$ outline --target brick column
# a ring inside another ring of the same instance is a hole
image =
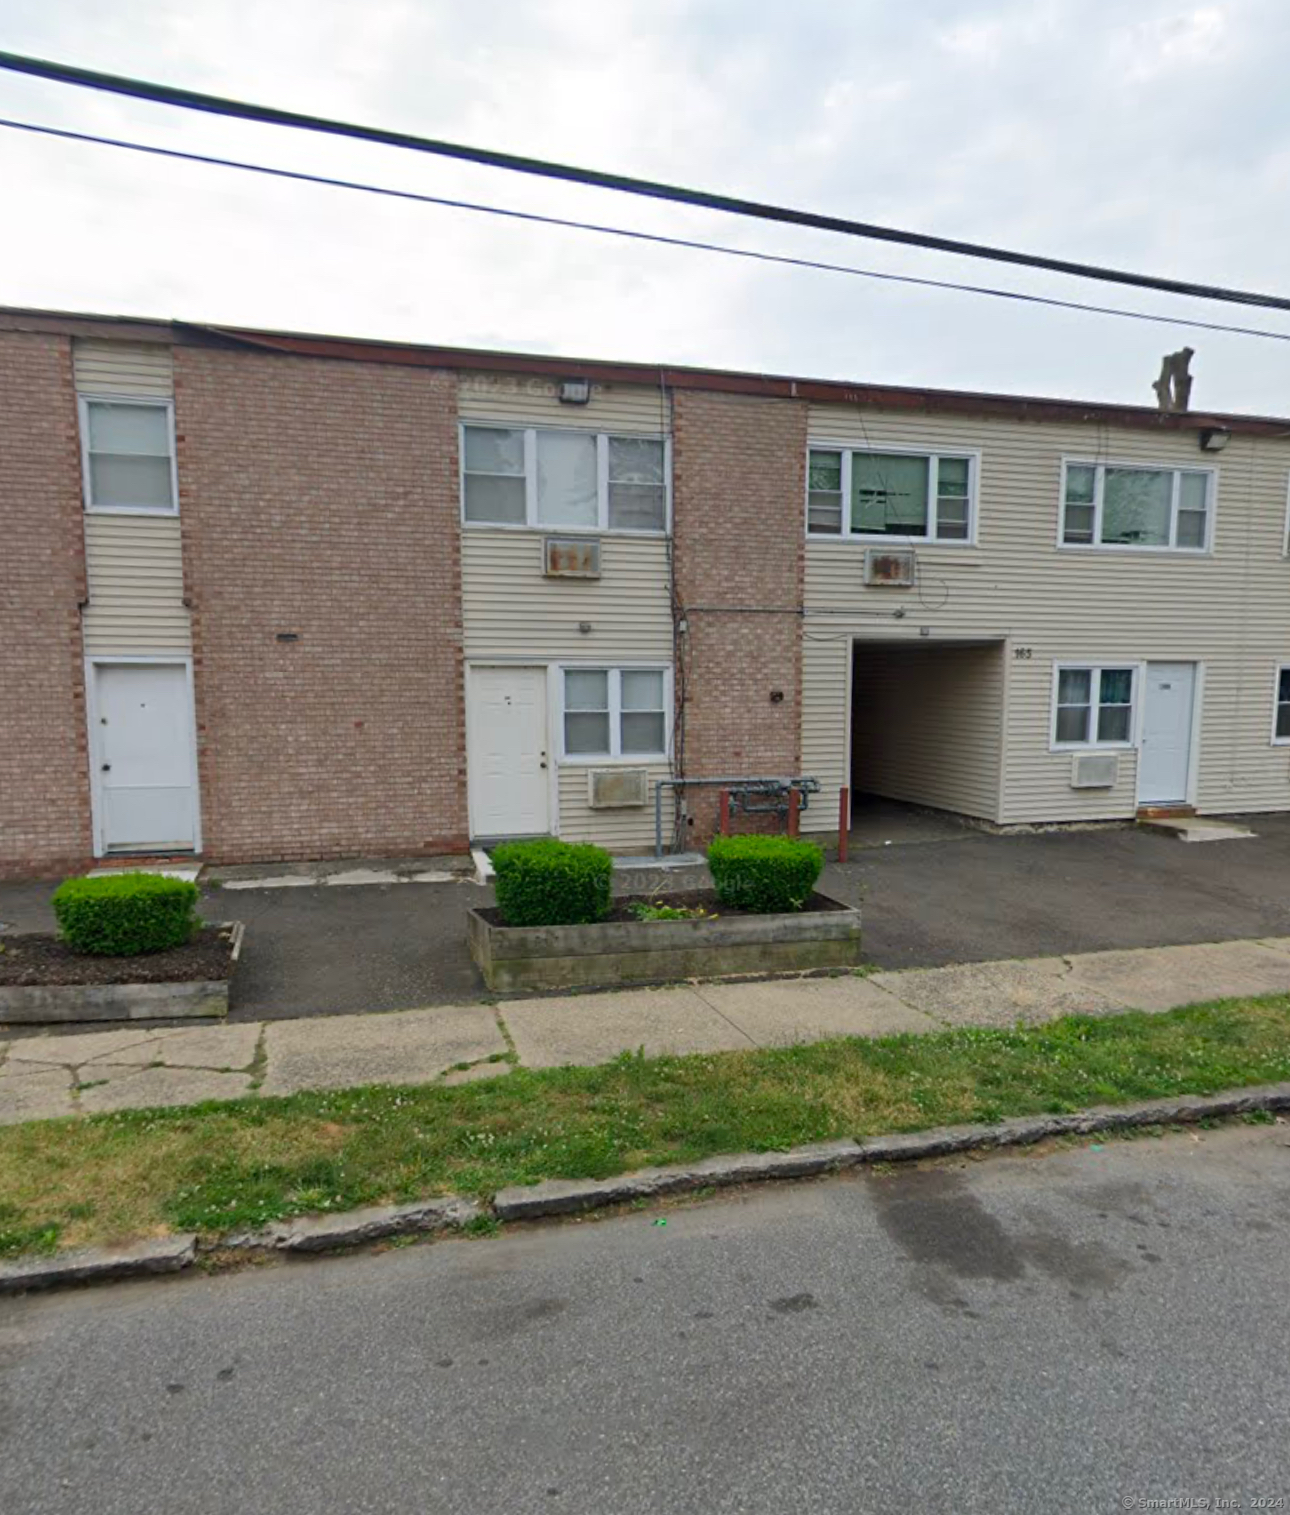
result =
[[[86,592],[78,424],[69,339],[60,336],[0,332],[0,518],[4,525],[3,568],[0,572],[0,806],[0,877],[51,877],[82,870],[92,853],[83,660],[79,605]]]
[[[807,407],[805,403],[680,389],[674,396],[674,526],[677,587],[689,628],[681,643],[686,653],[685,763],[686,777],[784,775],[798,772],[800,751]],[[716,792],[694,791],[688,802],[694,821],[690,839],[702,842],[716,829]],[[756,818],[736,814],[733,830],[780,830],[774,817]]]
[[[226,863],[463,850],[467,839],[455,375],[421,368],[182,346],[176,349],[177,434],[186,585],[192,610],[204,843],[207,858]]]

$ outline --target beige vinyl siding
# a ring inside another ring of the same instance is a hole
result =
[[[78,393],[129,396],[169,399],[173,396],[173,365],[171,349],[166,346],[94,341],[76,341],[73,348],[75,380]]]
[[[89,514],[85,518],[86,562],[90,596],[82,621],[85,650],[88,655],[174,652],[187,653],[191,647],[189,614],[183,603],[183,578],[179,519],[175,517]]]
[[[520,427],[574,428],[608,432],[661,435],[671,432],[670,400],[662,388],[616,384],[593,384],[591,401],[584,405],[561,404],[556,381],[535,377],[461,373],[459,380],[459,410],[462,421],[489,421]]]
[[[655,786],[658,780],[671,777],[667,763],[616,766],[644,766],[648,775],[647,804],[642,808],[592,809],[588,803],[589,773],[596,764],[566,764],[561,766],[558,777],[559,815],[559,834],[561,839],[572,842],[592,842],[618,854],[644,854],[653,852]],[[664,849],[671,850],[674,811],[672,790],[665,790],[662,809]]]
[[[1004,661],[1002,645],[962,647],[927,644],[896,646],[860,643],[856,647],[852,689],[852,792],[874,794],[994,820],[998,813]]]
[[[543,576],[543,532],[469,527],[462,532],[463,631],[467,660],[524,659],[540,665],[570,660],[607,667],[631,663],[673,664],[667,540],[602,535],[600,580],[550,579]],[[649,804],[642,810],[592,810],[587,803],[587,764],[561,764],[557,777],[559,813],[554,826],[565,840],[596,842],[617,852],[644,852],[653,848],[653,778],[667,776],[668,764],[652,764]],[[549,711],[552,753],[558,751],[559,708]],[[665,802],[666,835],[670,844],[672,814],[670,797]]]
[[[543,575],[543,532],[469,527],[462,532],[463,622],[467,657],[532,658],[536,663],[565,658],[602,661],[611,666],[617,661],[672,662],[672,629],[668,583],[668,543],[660,538],[601,537],[602,577],[598,580],[548,578]],[[587,634],[578,629],[584,621],[592,628]]]
[[[191,649],[190,615],[184,605],[181,524],[177,517],[145,514],[87,514],[84,518],[88,602],[82,620],[85,653],[92,656],[188,653]],[[169,399],[173,396],[172,352],[165,346],[79,340],[73,345],[77,393]]]
[[[1290,751],[1270,745],[1273,669],[1278,658],[1290,659],[1290,563],[1284,552],[1290,443],[1236,436],[1222,454],[1204,455],[1192,435],[966,416],[893,415],[855,406],[812,406],[811,441],[980,452],[978,546],[916,546],[920,582],[912,589],[865,587],[862,542],[807,540],[805,578],[804,769],[825,781],[819,816],[835,815],[845,756],[846,660],[814,637],[904,637],[1007,639],[999,819],[1006,823],[1131,817],[1136,809],[1136,753],[1121,752],[1119,780],[1111,791],[1071,788],[1072,754],[1049,751],[1053,669],[1055,662],[1135,663],[1149,659],[1200,661],[1203,665],[1203,706],[1196,794],[1200,811],[1290,809]],[[1213,551],[1205,557],[1156,551],[1066,550],[1058,548],[1062,457],[1217,470]]]

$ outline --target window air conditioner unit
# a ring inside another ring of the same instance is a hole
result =
[[[870,548],[865,550],[864,563],[864,581],[866,585],[879,586],[913,586],[915,579],[915,552],[910,549],[895,550]]]
[[[548,577],[561,577],[585,579],[599,579],[601,575],[601,545],[599,539],[546,537],[544,541],[544,575]]]
[[[648,797],[648,775],[645,769],[610,768],[588,770],[588,805],[593,809],[641,808],[646,805]]]
[[[1119,759],[1116,753],[1085,753],[1074,756],[1072,767],[1071,787],[1078,789],[1112,788],[1118,780]]]

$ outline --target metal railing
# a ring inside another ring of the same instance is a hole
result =
[[[820,792],[819,780],[809,777],[757,776],[731,776],[710,778],[670,778],[656,781],[654,796],[655,824],[655,858],[663,857],[663,830],[662,809],[663,789],[669,788],[675,791],[696,787],[715,787],[722,791],[722,830],[732,811],[750,814],[780,814],[788,817],[790,833],[796,834],[797,817],[808,808],[810,796]],[[760,799],[767,799],[771,803],[754,803]]]

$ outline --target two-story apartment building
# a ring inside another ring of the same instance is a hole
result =
[[[429,853],[505,836],[555,834],[637,853],[653,845],[655,789],[668,778],[807,776],[820,781],[803,829],[835,831],[841,793],[878,794],[1008,824],[1130,818],[1143,806],[1188,805],[1203,813],[1290,809],[1290,565],[1286,545],[1290,421],[596,362],[12,310],[0,312],[0,496],[5,588],[0,608],[0,874],[57,874],[104,856],[190,853],[219,862]],[[668,842],[702,837],[713,826],[713,791],[664,789]]]

